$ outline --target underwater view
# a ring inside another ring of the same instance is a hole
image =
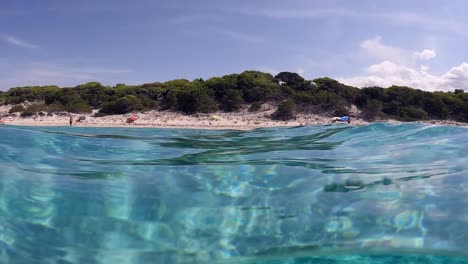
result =
[[[0,263],[260,263],[264,264],[335,263],[468,263],[468,131],[467,127],[435,126],[416,124],[395,125],[378,123],[364,126],[334,125],[258,129],[249,131],[170,129],[92,128],[66,127],[25,127],[5,126],[0,129]]]

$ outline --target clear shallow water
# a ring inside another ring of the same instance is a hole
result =
[[[353,127],[344,125],[291,128],[263,129],[248,132],[151,129],[52,127],[44,128],[0,127],[0,263],[265,263],[468,263],[468,128],[428,126],[413,124],[398,125],[374,124],[369,126]]]

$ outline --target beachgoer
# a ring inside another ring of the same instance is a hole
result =
[[[338,121],[339,122],[347,122],[349,125],[351,121],[351,118],[348,116],[343,116],[341,117],[333,117],[332,120],[333,123]]]
[[[74,117],[70,116],[69,123],[70,126],[72,126],[73,122],[73,118]]]
[[[0,125],[4,125],[5,123],[0,116]]]

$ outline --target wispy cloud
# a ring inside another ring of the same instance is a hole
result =
[[[169,19],[167,22],[175,24],[188,24],[204,22],[215,21],[220,20],[222,17],[218,15],[208,14],[192,14],[188,15],[182,15]]]
[[[468,25],[449,17],[432,16],[420,13],[408,12],[368,12],[361,10],[356,10],[348,8],[285,8],[264,8],[260,9],[250,8],[238,8],[236,9],[231,9],[230,12],[253,16],[260,16],[275,19],[315,19],[319,18],[352,19],[373,19],[383,23],[389,23],[397,25],[402,25],[406,26],[410,25],[422,28],[447,33],[445,32],[450,32],[465,36],[468,36],[468,34],[465,29]]]
[[[39,48],[39,46],[25,41],[18,38],[14,36],[10,35],[0,35],[0,39],[10,44],[14,45],[18,47],[30,49],[35,49]]]
[[[0,90],[5,90],[17,86],[40,85],[47,85],[72,86],[91,81],[97,81],[104,82],[107,84],[113,84],[116,82],[125,82],[125,78],[128,74],[134,72],[131,70],[114,68],[79,66],[77,67],[73,66],[55,65],[47,63],[29,63],[11,72],[5,69],[0,72]]]
[[[257,43],[262,42],[265,40],[261,37],[257,35],[250,34],[242,32],[235,31],[224,29],[225,30],[220,30],[219,33],[230,37],[235,39],[244,41]]]
[[[362,16],[361,13],[346,9],[276,9],[268,8],[260,9],[244,8],[241,8],[234,10],[231,10],[245,15],[260,16],[268,17],[278,19],[291,19],[289,18],[298,19],[306,19],[322,17],[331,16]]]

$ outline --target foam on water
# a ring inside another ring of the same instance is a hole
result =
[[[342,125],[265,129],[250,131],[220,131],[149,129],[55,127],[32,128],[4,126],[0,129],[0,263],[303,263],[336,263],[342,261],[349,263],[467,263],[468,240],[468,128],[442,126],[373,124],[359,127]]]

